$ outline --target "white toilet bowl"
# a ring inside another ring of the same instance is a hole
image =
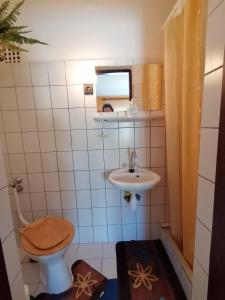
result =
[[[74,236],[74,229],[72,225],[68,221],[64,220],[58,220],[58,222],[61,222],[70,228],[69,233],[63,241],[55,245],[51,248],[43,249],[38,248],[22,234],[21,235],[21,245],[30,258],[40,263],[40,280],[45,292],[52,294],[58,294],[64,292],[72,286],[72,274],[67,265],[64,258],[64,255],[72,240]],[[51,232],[51,228],[48,228],[49,232]]]
[[[72,281],[72,274],[68,267],[64,258],[64,255],[69,245],[63,249],[55,253],[48,255],[40,256],[32,255],[28,253],[29,257],[36,261],[40,263],[40,278],[41,284],[46,292],[50,294],[58,294],[64,292],[72,286],[73,279]]]

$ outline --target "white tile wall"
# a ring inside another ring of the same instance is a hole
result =
[[[225,1],[217,0],[210,0],[209,3],[206,45],[206,61],[205,72],[211,72],[205,76],[204,93],[202,108],[200,151],[199,173],[198,188],[197,217],[196,224],[196,235],[194,259],[192,300],[207,300],[208,282],[209,264],[211,237],[213,218],[214,197],[216,165],[218,141],[221,93],[223,71],[222,64],[223,66],[225,38],[217,34],[225,24],[224,18],[225,8]]]
[[[206,73],[211,71],[223,65],[224,49],[225,43],[225,39],[223,35],[218,34],[219,30],[224,27],[225,2],[223,0],[220,5],[215,9],[213,13],[209,15],[208,20],[206,39],[206,60],[205,71]],[[212,3],[213,7],[215,6]]]
[[[0,145],[0,154],[1,152],[0,159],[0,189],[1,189],[7,185],[7,178],[4,163],[4,156],[2,154],[2,150],[3,150],[1,146],[1,142]]]
[[[0,220],[0,242],[2,245],[3,253],[7,270],[7,273],[12,295],[12,299],[14,300],[18,299],[25,300],[25,296],[23,288],[23,280],[21,274],[21,268],[20,261],[17,249],[15,234],[13,228],[12,210],[9,197],[8,190],[8,184],[6,178],[2,152],[1,145],[0,146],[0,197],[1,201]],[[27,201],[22,201],[23,209],[25,206],[25,202]]]
[[[49,131],[53,130],[53,124],[52,111],[50,110],[37,110],[36,112],[37,122],[38,130],[41,131]]]
[[[15,110],[17,109],[17,105],[15,89],[13,88],[1,88],[1,92],[0,101],[2,110]]]
[[[19,113],[16,111],[3,111],[2,115],[3,117],[3,121],[6,132],[20,132],[21,130],[21,128],[19,118]]]
[[[34,98],[33,91],[32,87],[17,87],[16,90],[18,105],[19,109],[23,110],[24,109],[34,109]]]
[[[221,101],[222,87],[222,83],[223,69],[221,68],[205,77],[204,90],[203,102],[202,107],[202,115],[201,126],[204,127],[214,127],[218,128],[219,124],[220,108]]]
[[[45,86],[43,87],[33,87],[33,91],[34,95],[36,109],[46,109],[51,108],[51,104],[50,93],[49,87]]]
[[[216,166],[217,151],[218,141],[218,129],[213,129],[203,128],[201,129],[200,148],[200,154],[199,171],[200,175],[211,180],[211,181],[215,182]]]
[[[201,267],[201,265],[196,261],[198,260],[194,260],[193,277],[193,282],[192,299],[195,300],[193,299],[200,300],[207,299],[208,285],[208,274],[205,273]]]
[[[219,4],[222,4],[220,3],[224,1],[222,0],[209,0],[208,7],[208,14],[210,14],[216,9]]]
[[[12,70],[12,65],[8,64],[10,65],[5,64],[1,64],[0,81],[0,87],[10,87],[14,85],[13,75]]]
[[[0,236],[3,241],[9,234],[13,229],[13,224],[12,219],[10,213],[11,211],[9,199],[7,193],[7,188],[4,188],[0,190],[1,200],[1,204],[0,217],[1,221],[0,232]]]
[[[33,211],[44,211],[42,210],[46,211],[47,210],[46,201],[45,193],[41,192],[43,193],[30,193],[32,207]]]
[[[22,271],[21,271],[16,278],[14,282],[11,286],[10,289],[11,287],[11,291],[12,299],[14,300],[19,299],[24,300],[26,299],[23,286],[24,286],[23,276],[22,275]]]
[[[48,152],[46,153],[41,153],[42,161],[43,171],[46,172],[57,172],[58,170],[58,166],[59,166],[61,162],[59,158],[58,163],[57,165],[57,157],[56,152]]]
[[[21,133],[7,133],[6,135],[6,139],[8,151],[8,153],[23,153],[23,148],[22,137]]]
[[[18,87],[20,86],[25,87],[30,86],[32,85],[31,81],[30,66],[28,64],[24,63],[20,63],[19,65],[17,64],[13,65],[13,70],[15,83]]]
[[[206,227],[212,230],[213,213],[212,215],[213,210],[214,200],[215,184],[201,177],[199,177],[198,186],[198,191],[197,212],[197,216],[200,221],[206,225]]]
[[[52,134],[52,141],[53,139],[52,145],[56,144],[56,149],[59,151],[70,151],[72,149],[71,144],[71,135],[70,131],[55,131],[55,144],[54,142],[54,138]],[[55,147],[54,145],[53,147]]]
[[[71,108],[80,107],[84,107],[84,100],[83,85],[68,85],[67,88],[68,93],[68,97],[69,107]]]
[[[202,267],[204,271],[208,274],[209,272],[209,262],[211,243],[211,232],[204,226],[205,225],[198,220],[197,219],[196,226],[196,233],[195,252],[195,256],[198,261]]]
[[[79,230],[80,242],[83,243],[92,243],[94,241],[93,228],[92,226],[81,227],[80,225]]]
[[[48,82],[48,77],[47,64],[45,63],[32,63],[30,64],[31,76],[33,86],[44,86],[48,85],[49,81]]]
[[[4,125],[1,131],[2,140],[6,140],[5,152],[9,159],[9,176],[15,176],[19,174],[24,180],[26,187],[20,197],[25,215],[31,220],[44,216],[49,213],[67,218],[78,228],[75,242],[79,241],[83,243],[96,242],[103,242],[142,238],[158,237],[158,223],[164,221],[165,194],[163,189],[165,185],[165,124],[155,123],[153,127],[149,122],[114,124],[104,124],[104,139],[101,135],[102,131],[102,124],[94,121],[92,116],[96,113],[95,80],[92,76],[95,62],[73,61],[58,61],[54,62],[22,64],[13,66],[13,68],[7,67],[6,77],[1,89],[5,91],[0,98]],[[137,212],[131,211],[120,191],[115,189],[107,180],[108,173],[113,169],[128,166],[128,147],[136,149],[137,153],[136,164],[145,168],[153,167],[163,175],[161,184],[162,188],[152,193],[152,204],[150,198],[150,193],[142,193]],[[94,83],[94,96],[84,96],[83,82]],[[134,76],[134,81],[141,83],[140,74]]]
[[[39,152],[40,150],[40,146],[38,133],[36,132],[27,132],[29,133],[24,133],[22,134],[23,140],[24,152],[26,153]]]
[[[114,242],[123,240],[122,239],[122,226],[120,225],[109,225],[108,228],[108,236],[109,242]]]
[[[98,243],[102,241],[103,242],[107,242],[108,240],[108,235],[107,226],[94,226],[94,242]]]
[[[10,285],[12,284],[17,274],[21,267],[18,253],[17,248],[15,236],[13,232],[9,235],[9,236],[4,242],[2,246],[7,270],[8,277]]]
[[[67,90],[65,85],[63,86],[54,86],[56,85],[52,86],[51,85],[50,90],[52,103],[52,107],[55,108],[63,108],[68,107],[67,96]]]
[[[65,85],[66,81],[65,74],[65,70],[64,63],[63,61],[59,61],[57,62],[49,62],[48,65],[49,81],[50,85]]]

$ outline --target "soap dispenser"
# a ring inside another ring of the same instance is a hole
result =
[[[130,116],[134,116],[136,111],[137,111],[137,108],[135,102],[135,98],[132,98],[130,101],[129,107],[127,111]]]

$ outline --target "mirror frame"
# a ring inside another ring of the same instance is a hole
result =
[[[133,97],[132,96],[132,70],[130,69],[124,68],[126,69],[112,69],[110,68],[108,69],[104,67],[104,69],[100,69],[96,68],[96,75],[111,73],[125,73],[125,72],[129,74],[129,100],[130,102]],[[96,96],[97,98],[97,95]]]

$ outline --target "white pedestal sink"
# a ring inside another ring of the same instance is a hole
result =
[[[123,191],[130,192],[131,192],[130,200],[130,205],[133,210],[136,210],[137,203],[137,199],[136,194],[139,192],[151,189],[159,183],[161,179],[161,177],[157,174],[152,171],[149,170],[136,168],[133,172],[129,172],[129,169],[121,169],[115,170],[110,173],[108,177],[109,182],[117,188]]]
[[[155,186],[160,182],[161,178],[159,175],[154,172],[149,170],[136,168],[133,173],[129,173],[129,169],[121,169],[115,170],[110,173],[108,177],[108,180],[116,187],[121,190],[126,191],[134,192],[138,192],[151,189]]]

